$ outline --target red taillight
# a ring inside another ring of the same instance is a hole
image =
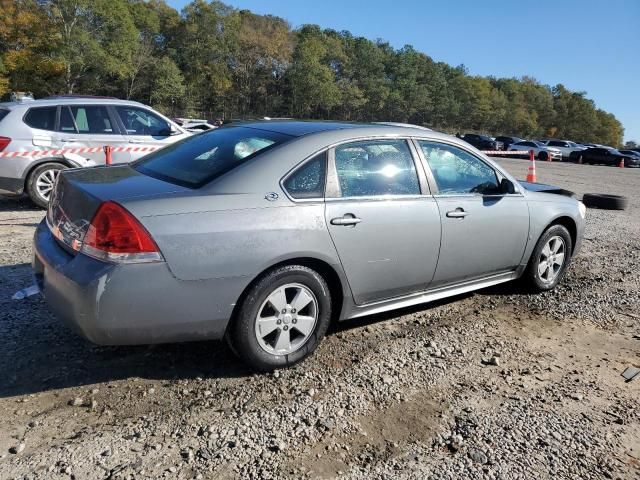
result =
[[[132,263],[162,261],[162,256],[156,244],[148,232],[133,215],[117,203],[109,201],[101,204],[94,216],[83,240],[82,253],[104,260],[118,262],[128,262]]]
[[[0,136],[0,152],[2,152],[10,143],[12,139],[8,137],[6,137]]]

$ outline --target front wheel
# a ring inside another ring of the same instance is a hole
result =
[[[227,338],[233,351],[244,361],[256,370],[265,371],[291,366],[303,360],[315,350],[326,333],[331,317],[331,297],[328,285],[322,276],[314,270],[301,265],[288,265],[269,271],[251,287],[241,304],[238,312],[227,334]]]
[[[531,287],[537,291],[546,291],[551,290],[556,287],[564,275],[570,263],[572,248],[572,240],[567,228],[561,225],[552,225],[543,234],[538,241],[531,256],[524,278]]]
[[[58,175],[60,171],[66,168],[64,165],[57,163],[46,163],[36,167],[30,175],[27,184],[27,192],[31,200],[38,206],[46,209]]]

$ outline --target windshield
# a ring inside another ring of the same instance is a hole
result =
[[[0,120],[1,122],[3,118],[8,115],[9,111],[10,110],[4,109],[0,109]]]
[[[533,143],[539,147],[544,147],[546,146],[543,142],[537,141],[533,141]]]
[[[293,138],[289,135],[247,127],[225,127],[193,136],[169,146],[147,156],[133,164],[133,168],[142,173],[159,179],[191,188],[198,188],[228,172],[264,151]]]

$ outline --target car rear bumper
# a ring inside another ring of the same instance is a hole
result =
[[[159,343],[222,338],[236,302],[249,280],[243,277],[193,281],[180,281],[173,276],[165,263],[118,265],[102,262],[82,254],[72,256],[57,243],[44,221],[35,230],[33,266],[36,279],[51,311],[73,330],[94,343],[105,345],[123,345]]]

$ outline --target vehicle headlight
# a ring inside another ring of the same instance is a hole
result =
[[[583,202],[579,201],[579,212],[582,219],[584,219],[586,218],[586,214],[587,208]]]

